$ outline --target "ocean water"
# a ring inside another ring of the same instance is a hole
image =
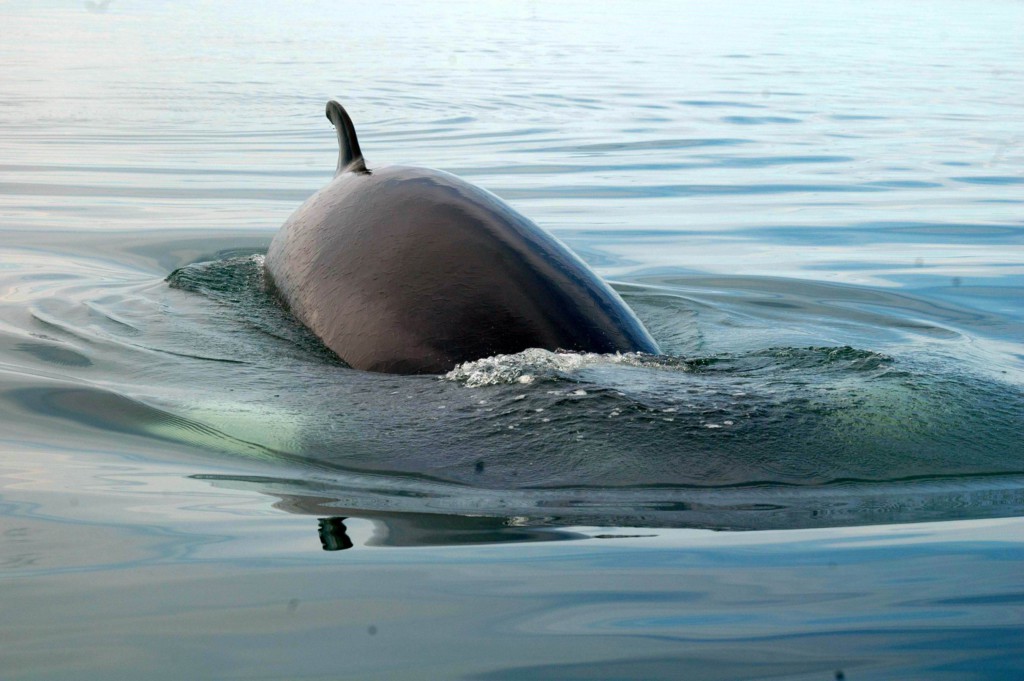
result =
[[[650,3],[242,4],[238,3],[7,2],[0,14],[0,470],[0,679],[109,679],[1018,679],[1024,675],[1021,563],[1024,556],[1024,8],[1020,2]],[[658,340],[664,355],[586,355],[535,350],[463,364],[445,376],[387,376],[348,369],[265,292],[261,260],[279,224],[333,174],[337,150],[323,103],[339,99],[353,117],[368,165],[409,164],[446,169],[493,192],[569,245],[620,293]]]

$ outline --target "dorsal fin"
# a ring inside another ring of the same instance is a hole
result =
[[[345,171],[354,172],[368,172],[361,152],[352,120],[342,106],[336,100],[329,100],[326,106],[326,116],[336,128],[339,148],[339,154],[336,175]]]

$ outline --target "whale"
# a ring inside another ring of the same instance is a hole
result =
[[[552,351],[659,354],[658,344],[620,296],[563,243],[490,192],[442,170],[400,165],[368,166],[361,151],[352,119],[338,101],[330,100],[325,114],[336,130],[339,152],[335,177],[296,209],[274,236],[264,259],[266,285],[279,301],[350,368],[396,374],[442,374],[465,362],[537,348]]]

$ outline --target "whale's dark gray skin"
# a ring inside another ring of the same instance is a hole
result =
[[[659,352],[656,342],[618,295],[565,246],[494,195],[443,171],[403,166],[388,166],[371,170],[365,165],[351,119],[338,102],[328,102],[326,114],[338,131],[339,157],[336,177],[299,207],[274,237],[264,262],[269,284],[292,313],[345,362],[355,369],[402,374],[442,373],[462,362],[535,348],[598,352]]]

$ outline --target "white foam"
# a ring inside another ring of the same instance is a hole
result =
[[[622,364],[636,366],[661,366],[655,357],[638,353],[617,353],[613,354],[557,352],[534,348],[516,354],[498,355],[460,364],[443,377],[447,380],[464,383],[468,387],[477,387],[500,384],[529,383],[545,378],[574,372],[582,368],[599,364]],[[584,395],[585,391],[575,391],[575,395]]]

